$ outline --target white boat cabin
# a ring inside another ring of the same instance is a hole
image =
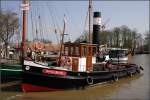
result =
[[[120,63],[118,62],[123,63],[127,63],[128,59],[128,49],[116,48],[108,48],[109,52],[109,57],[111,62],[116,63]]]

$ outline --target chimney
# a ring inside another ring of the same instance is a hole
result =
[[[101,12],[94,12],[93,21],[93,42],[91,43],[96,44],[100,45],[100,34],[101,20]]]

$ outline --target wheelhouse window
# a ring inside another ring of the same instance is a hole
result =
[[[80,56],[79,49],[79,47],[77,45],[75,48],[75,54],[76,56]]]
[[[82,53],[81,57],[82,56],[86,56],[87,54],[87,50],[86,45],[85,47],[84,45],[82,50],[84,51],[81,51]]]
[[[65,46],[64,47],[64,54],[70,56],[80,56],[80,50],[79,52],[80,49],[78,45],[67,45]]]
[[[75,51],[73,46],[71,46],[70,49],[70,56],[73,56],[74,55],[74,51]]]
[[[97,51],[96,45],[93,45],[89,44],[91,45],[85,44],[77,44],[71,43],[73,44],[65,44],[64,47],[64,54],[69,56],[80,57],[92,56],[96,55],[96,51]]]
[[[92,56],[92,47],[88,47],[88,55]]]
[[[64,48],[64,53],[65,55],[69,55],[69,48],[67,47]]]
[[[92,55],[95,56],[96,56],[97,50],[96,46],[95,48],[94,46],[93,49]]]

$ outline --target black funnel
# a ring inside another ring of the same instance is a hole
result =
[[[93,21],[93,38],[92,41],[93,39],[92,43],[94,44],[96,44],[100,45],[100,33],[101,19],[101,12],[94,12]]]

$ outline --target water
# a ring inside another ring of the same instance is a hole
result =
[[[118,81],[114,83],[109,83],[98,85],[93,87],[89,87],[84,90],[69,90],[65,91],[49,92],[36,92],[28,93],[16,92],[18,91],[16,88],[13,90],[10,89],[1,91],[0,96],[0,100],[43,100],[41,99],[46,100],[150,100],[149,96],[150,90],[149,76],[149,72],[150,62],[149,55],[136,55],[132,57],[130,55],[129,60],[129,61],[140,65],[144,68],[143,74],[132,77],[127,78],[123,78]]]

